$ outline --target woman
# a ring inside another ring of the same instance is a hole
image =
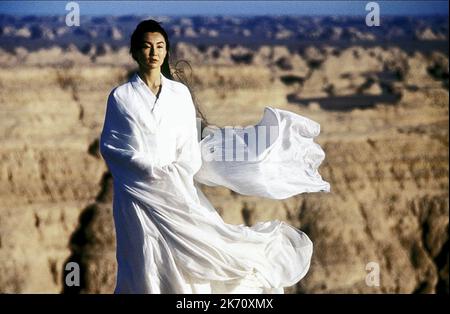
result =
[[[281,221],[260,222],[251,226],[226,224],[198,187],[196,182],[212,185],[222,185],[244,194],[281,198],[305,191],[329,191],[329,184],[321,180],[316,170],[324,156],[323,151],[311,139],[319,133],[315,122],[288,112],[267,107],[263,123],[278,125],[278,138],[287,135],[299,143],[286,150],[285,141],[276,140],[268,144],[262,155],[257,155],[253,161],[237,161],[229,162],[218,159],[206,161],[206,154],[216,151],[223,151],[228,138],[218,136],[224,130],[212,127],[205,128],[205,138],[199,142],[196,109],[189,90],[184,84],[173,80],[168,63],[170,46],[167,34],[156,21],[148,20],[140,23],[132,35],[130,52],[140,67],[128,82],[113,89],[109,95],[100,144],[100,151],[112,174],[114,181],[113,213],[116,231],[116,253],[118,269],[115,293],[284,293],[284,287],[294,285],[308,272],[312,253],[312,243],[305,233]],[[284,156],[278,152],[293,153],[292,147],[309,148],[311,161],[306,169],[301,162],[272,160],[273,156]],[[267,173],[287,170],[293,173],[300,171],[295,180],[285,178],[268,180]]]

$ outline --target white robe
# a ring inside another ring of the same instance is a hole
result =
[[[330,186],[318,174],[317,169],[325,156],[322,149],[312,139],[320,133],[320,127],[316,122],[287,111],[266,107],[263,119],[255,127],[275,124],[276,138],[259,145],[253,144],[235,132],[235,138],[247,144],[246,152],[263,148],[250,159],[229,161],[211,158],[211,154],[231,152],[225,143],[230,139],[218,136],[224,129],[209,127],[205,129],[206,136],[200,141],[195,109],[190,93],[186,86],[161,75],[162,88],[158,99],[136,73],[129,81],[113,89],[108,98],[104,124],[100,139],[100,151],[113,177],[114,185],[113,212],[116,236],[117,275],[115,293],[284,293],[284,288],[295,284],[305,276],[309,269],[313,246],[307,235],[293,226],[279,220],[259,222],[252,226],[226,224],[195,182],[211,185],[223,185],[242,194],[280,199],[304,192],[330,191]]]

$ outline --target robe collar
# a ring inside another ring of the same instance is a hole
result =
[[[152,98],[155,99],[156,97],[144,81],[139,76],[137,70],[131,78],[130,81],[135,87],[136,88],[141,88],[145,89]],[[167,87],[167,78],[161,73],[160,72],[161,88],[159,99],[160,99],[164,92]]]

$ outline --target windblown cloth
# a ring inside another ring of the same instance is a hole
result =
[[[162,86],[160,94],[157,98],[136,72],[129,81],[113,89],[108,98],[104,123],[100,139],[100,151],[113,177],[114,186],[113,213],[116,235],[117,278],[114,293],[284,293],[284,288],[295,284],[305,276],[309,269],[314,245],[304,232],[280,220],[259,222],[252,226],[227,224],[201,191],[199,183],[214,186],[219,184],[242,194],[278,199],[282,199],[304,192],[330,191],[330,185],[322,179],[317,169],[325,157],[324,151],[313,140],[320,132],[320,124],[300,115],[267,106],[259,124],[244,128],[220,128],[208,126],[201,138],[195,109],[189,89],[184,85],[161,75]]]

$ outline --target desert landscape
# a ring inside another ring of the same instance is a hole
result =
[[[191,90],[209,122],[219,126],[255,124],[261,119],[265,105],[296,112],[321,124],[321,132],[316,141],[325,150],[326,156],[318,171],[331,186],[331,193],[300,194],[282,201],[239,195],[225,188],[202,186],[204,192],[227,223],[252,225],[256,222],[275,219],[283,220],[306,232],[315,245],[310,272],[297,285],[286,289],[286,293],[448,293],[449,146],[448,17],[432,19],[391,18],[383,29],[373,30],[350,18],[240,18],[161,17],[173,37],[171,61],[174,67],[179,59],[188,61],[193,69],[188,76]],[[0,142],[0,293],[113,293],[116,268],[114,226],[112,216],[112,178],[99,152],[98,141],[103,124],[107,97],[112,88],[126,81],[137,67],[128,52],[128,38],[135,25],[143,18],[132,16],[90,19],[81,28],[69,29],[57,18],[0,16]],[[81,286],[72,288],[65,285],[65,264],[76,261],[81,266]],[[366,284],[369,263],[379,264],[380,282],[376,287]]]

